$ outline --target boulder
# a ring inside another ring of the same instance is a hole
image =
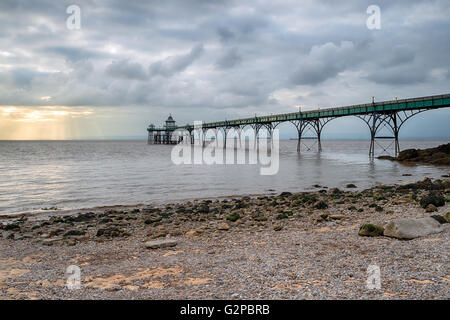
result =
[[[172,239],[165,239],[161,240],[157,240],[149,241],[145,242],[145,247],[149,249],[153,249],[162,248],[173,247],[177,245],[177,241]]]
[[[427,212],[433,212],[437,211],[437,209],[434,205],[430,203],[430,205],[429,203],[425,210]]]
[[[397,219],[392,221],[387,224],[384,231],[384,235],[390,237],[401,239],[412,239],[424,236],[431,234],[440,232],[443,230],[439,222],[434,219],[430,217],[414,219],[407,218]]]

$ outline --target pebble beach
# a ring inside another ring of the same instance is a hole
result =
[[[2,217],[0,234],[0,299],[446,299],[450,298],[449,250],[450,226],[448,222],[450,180],[445,178],[398,185],[380,185],[363,191],[352,185],[339,189],[316,185],[315,191],[192,200],[156,206],[144,205],[87,209],[71,215],[56,214]],[[381,235],[363,236],[362,225],[384,226],[397,218],[427,218],[432,216],[440,222],[439,231],[409,240]],[[368,269],[371,265],[379,266],[381,287],[373,289],[367,287]],[[77,266],[80,272],[80,289],[68,289],[67,284],[69,266]]]

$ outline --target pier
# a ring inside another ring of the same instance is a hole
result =
[[[307,128],[312,129],[317,140],[318,150],[322,151],[321,140],[321,134],[324,127],[327,123],[334,119],[347,116],[356,116],[367,124],[370,131],[370,139],[369,156],[374,157],[375,144],[378,139],[393,141],[396,157],[400,151],[399,140],[399,132],[403,124],[414,115],[430,110],[450,107],[450,94],[405,99],[397,99],[388,101],[376,102],[372,96],[372,103],[306,111],[280,114],[214,122],[202,123],[203,139],[207,130],[213,129],[215,133],[222,129],[225,145],[229,130],[233,129],[240,133],[247,125],[254,130],[256,139],[261,128],[265,128],[271,138],[274,129],[280,124],[286,122],[292,123],[298,131],[297,149],[300,153],[302,136]],[[160,128],[151,125],[147,128],[149,144],[175,144],[181,142],[185,136],[173,134],[177,130],[188,132],[190,143],[194,143],[194,130],[199,130],[195,125],[176,126],[172,116],[169,116],[164,127]],[[387,136],[377,135],[383,127],[387,127],[392,134]]]

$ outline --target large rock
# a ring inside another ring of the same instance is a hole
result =
[[[162,248],[173,247],[177,245],[177,241],[176,240],[168,239],[164,239],[162,240],[156,240],[145,242],[145,244],[144,244],[146,248],[153,249]]]
[[[426,236],[430,234],[441,232],[443,229],[438,221],[432,218],[426,217],[427,218],[414,219],[410,219],[406,218],[398,219],[392,221],[387,224],[384,231],[384,236],[386,236],[401,239],[413,239],[419,237]]]

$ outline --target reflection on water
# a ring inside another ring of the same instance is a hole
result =
[[[43,207],[74,208],[83,208],[104,205],[145,203],[172,200],[236,194],[265,193],[270,189],[278,191],[299,191],[312,189],[314,184],[342,187],[351,182],[363,189],[377,183],[394,183],[417,180],[427,176],[436,178],[448,173],[449,169],[445,167],[423,166],[407,166],[394,162],[376,159],[371,161],[368,156],[368,141],[322,141],[323,152],[318,153],[314,147],[309,151],[303,150],[301,154],[296,153],[297,141],[280,141],[280,168],[278,174],[271,176],[261,176],[259,165],[189,165],[175,166],[170,159],[171,146],[159,145],[147,145],[145,141],[82,141],[26,142],[0,141],[0,213],[11,213],[38,210]],[[401,141],[401,149],[433,147],[448,141]]]

